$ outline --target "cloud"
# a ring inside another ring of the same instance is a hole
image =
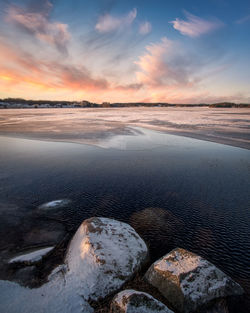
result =
[[[76,65],[60,63],[58,60],[39,59],[33,54],[19,50],[18,51],[12,46],[0,40],[0,78],[4,76],[6,84],[12,85],[29,84],[47,88],[51,88],[77,90],[103,90],[109,87],[109,83],[104,78],[94,77],[88,69],[82,65],[76,66]],[[5,60],[5,62],[1,61]]]
[[[139,82],[147,86],[154,87],[158,88],[164,86],[170,86],[174,87],[179,86],[192,86],[195,81],[198,79],[194,77],[195,70],[199,64],[199,60],[192,56],[187,53],[183,54],[181,48],[177,42],[168,39],[165,37],[158,43],[152,44],[146,47],[147,53],[139,57],[139,60],[135,62],[141,70],[135,73]]]
[[[4,86],[14,91],[16,88],[29,87],[31,91],[48,90],[54,90],[58,93],[63,93],[64,91],[96,93],[98,91],[103,91],[100,94],[107,92],[122,92],[126,91],[130,92],[134,92],[138,90],[142,87],[141,84],[134,83],[126,84],[119,84],[119,82],[112,82],[103,77],[99,77],[93,73],[83,65],[76,65],[65,63],[65,59],[61,61],[57,60],[42,59],[35,55],[21,50],[16,50],[13,45],[9,44],[0,37],[0,74],[1,90]]]
[[[151,32],[152,28],[152,26],[150,22],[146,21],[146,22],[140,24],[139,29],[139,33],[143,35],[145,35]]]
[[[217,20],[206,20],[199,17],[186,12],[185,14],[187,19],[186,20],[182,20],[177,18],[173,21],[170,22],[176,30],[180,31],[181,34],[184,35],[195,38],[201,36],[201,35],[209,33],[223,26],[224,25],[221,21]]]
[[[120,29],[127,27],[132,24],[135,19],[137,15],[137,11],[135,7],[134,9],[130,11],[127,15],[119,18],[120,17],[115,17],[109,14],[107,14],[100,16],[96,25],[95,28],[98,32],[102,33],[106,33],[113,32]]]
[[[67,45],[70,39],[70,34],[68,30],[68,25],[63,23],[57,22],[51,22],[49,19],[49,15],[52,5],[49,1],[46,1],[46,6],[40,11],[23,8],[16,6],[10,6],[7,11],[7,21],[16,25],[23,30],[29,34],[34,35],[38,39],[51,45],[56,47],[59,51],[63,52],[67,52]]]
[[[233,93],[225,96],[217,95],[212,92],[201,90],[197,90],[189,89],[191,90],[173,89],[166,90],[160,90],[156,92],[152,92],[148,97],[142,98],[141,102],[163,102],[181,104],[190,104],[211,103],[226,102],[245,103],[249,103],[250,99],[249,95],[240,93]]]
[[[241,18],[236,21],[234,22],[238,24],[243,24],[249,21],[250,21],[250,14],[248,15],[247,15]]]
[[[207,84],[200,84],[203,80],[196,79],[197,68],[201,68],[196,56],[189,56],[186,52],[184,57],[179,51],[186,50],[176,42],[165,38],[160,42],[149,45],[145,54],[139,58],[137,65],[139,68],[137,80],[125,80],[123,84],[116,80],[112,82],[102,75],[102,76],[95,75],[83,65],[65,63],[65,58],[55,60],[47,58],[42,58],[33,53],[25,52],[20,49],[16,49],[15,45],[9,43],[0,36],[0,93],[6,97],[11,96],[19,97],[59,99],[66,100],[86,99],[91,101],[104,102],[141,102],[145,101],[152,102],[191,103],[227,101],[249,102],[249,94],[234,94],[226,93],[226,97],[220,96],[224,91],[214,92],[207,87]]]

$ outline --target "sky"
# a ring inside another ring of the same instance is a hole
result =
[[[188,1],[146,0],[128,1],[116,0],[16,0],[0,0],[0,98],[17,97],[28,99],[68,100],[73,101],[86,100],[99,103],[106,102],[158,102],[181,103],[209,103],[225,101],[250,103],[250,0],[192,0]]]

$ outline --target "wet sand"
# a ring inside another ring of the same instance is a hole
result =
[[[0,111],[0,135],[32,139],[36,139],[54,141],[62,141],[98,145],[105,139],[108,139],[118,135],[133,135],[135,131],[129,127],[141,127],[168,133],[190,137],[239,147],[250,150],[250,109],[240,109],[230,108],[223,109],[217,108],[201,108],[197,107],[189,108],[165,108],[161,107],[153,108],[139,107],[141,108],[119,108],[91,109],[92,108],[81,109],[8,109]]]

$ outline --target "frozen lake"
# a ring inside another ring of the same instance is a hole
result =
[[[202,108],[197,107],[189,108],[168,108],[158,107],[154,108],[138,107],[130,108],[78,109],[9,109],[0,111],[0,135],[7,135],[25,138],[72,142],[102,145],[103,140],[118,135],[126,135],[132,131],[127,127],[141,127],[164,132],[217,142],[250,149],[250,110],[241,108],[215,109],[206,107]]]

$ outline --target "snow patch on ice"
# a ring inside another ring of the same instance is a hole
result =
[[[48,253],[54,249],[53,245],[52,247],[50,247],[44,248],[27,253],[20,255],[9,260],[11,261],[7,262],[9,263],[26,262],[32,262],[30,263],[36,262],[41,260],[43,256],[47,255]]]
[[[48,202],[43,204],[38,207],[40,209],[48,209],[46,210],[52,209],[56,209],[62,207],[63,207],[71,203],[71,200],[67,199],[59,199],[61,200],[56,200]]]

